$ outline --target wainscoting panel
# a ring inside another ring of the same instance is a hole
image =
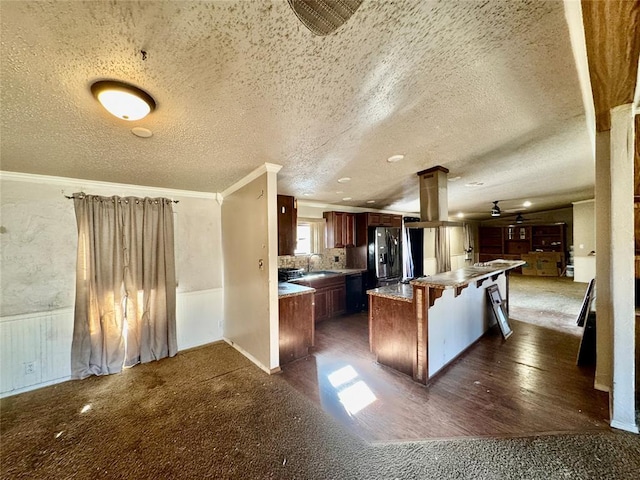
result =
[[[73,330],[73,309],[62,309],[53,311],[4,317],[0,318],[0,396],[11,392],[28,390],[32,387],[68,379],[70,375],[70,355]]]
[[[64,381],[70,379],[70,356],[73,333],[74,308],[68,308],[46,312],[0,317],[0,397],[11,395]],[[182,350],[206,344],[222,339],[223,298],[223,288],[177,294],[176,303],[178,349]]]
[[[194,292],[178,293],[177,298],[177,333],[178,349],[182,350],[207,344],[222,339],[223,299],[223,289],[219,288]]]

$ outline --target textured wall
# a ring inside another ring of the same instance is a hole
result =
[[[2,316],[48,311],[73,306],[75,297],[75,273],[77,234],[73,202],[65,198],[62,192],[68,195],[82,189],[74,180],[65,185],[60,179],[40,177],[35,181],[15,181],[8,173],[0,179],[1,226],[0,231],[1,261],[1,283],[0,312]],[[181,202],[175,205],[176,260],[180,293],[220,288],[222,284],[222,268],[220,222],[220,207],[213,198],[174,197]],[[161,196],[156,191],[145,191],[144,187],[96,185],[87,182],[84,190],[88,193],[111,195]]]

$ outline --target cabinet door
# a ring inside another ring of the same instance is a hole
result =
[[[356,244],[356,218],[355,214],[351,213],[344,213],[344,226],[343,233],[344,231],[343,242],[345,247],[354,247]]]
[[[327,238],[327,248],[338,248],[351,247],[355,246],[356,215],[352,213],[340,212],[324,212],[323,216],[327,221],[326,240]]]
[[[330,316],[335,316],[340,315],[346,312],[346,290],[344,285],[333,288],[329,290]]]
[[[316,323],[326,319],[330,316],[328,307],[329,305],[329,296],[327,290],[316,289],[315,296],[315,305],[314,310]]]
[[[295,199],[291,196],[277,195],[278,221],[278,255],[294,255],[297,241],[297,212],[295,206]]]
[[[380,214],[372,213],[368,213],[367,216],[367,225],[370,226],[381,226],[381,216]]]

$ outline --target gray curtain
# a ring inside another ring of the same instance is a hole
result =
[[[84,378],[91,375],[101,375],[119,372],[123,367],[175,355],[177,351],[175,305],[175,273],[172,202],[167,199],[104,197],[76,193],[74,200],[78,230],[78,245],[75,313],[71,360],[73,378]]]
[[[402,232],[402,238],[403,260],[403,278],[405,279],[414,277],[414,261],[412,256],[411,243],[411,237],[409,234],[409,230],[407,227],[403,227]]]
[[[451,270],[451,260],[449,236],[448,227],[437,227],[436,230],[435,246],[436,262],[437,273],[447,272]]]

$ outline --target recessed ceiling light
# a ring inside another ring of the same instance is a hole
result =
[[[369,204],[373,204],[377,201],[373,200],[369,200],[365,203]]]
[[[459,212],[457,215],[458,218],[464,218],[464,214],[463,212]]]
[[[136,127],[132,128],[131,132],[135,135],[142,138],[148,138],[152,136],[153,134],[151,130],[141,127]]]
[[[529,201],[525,201],[523,204],[523,207],[529,207],[533,204]]]
[[[484,183],[482,182],[470,182],[465,184],[465,187],[479,187],[484,185]]]
[[[348,201],[352,200],[352,197],[345,197],[341,199],[344,201]]]
[[[401,154],[397,154],[399,155],[394,155],[389,157],[387,160],[387,162],[391,163],[395,163],[400,161],[404,159],[405,156]]]
[[[350,181],[352,179],[349,177],[343,177],[339,179],[338,178],[338,183],[346,183]]]
[[[156,104],[153,98],[149,94],[137,87],[122,82],[106,80],[108,81],[98,81],[91,85],[91,90],[94,96],[108,112],[117,117],[129,121],[133,121],[142,119],[156,108]]]
[[[304,195],[302,196],[311,196],[312,194],[308,192],[306,192],[302,194]]]
[[[342,194],[345,192],[343,191],[336,191],[336,194]]]
[[[457,176],[453,177],[449,177],[448,180],[450,182],[454,182],[460,179],[462,177],[460,176]]]

